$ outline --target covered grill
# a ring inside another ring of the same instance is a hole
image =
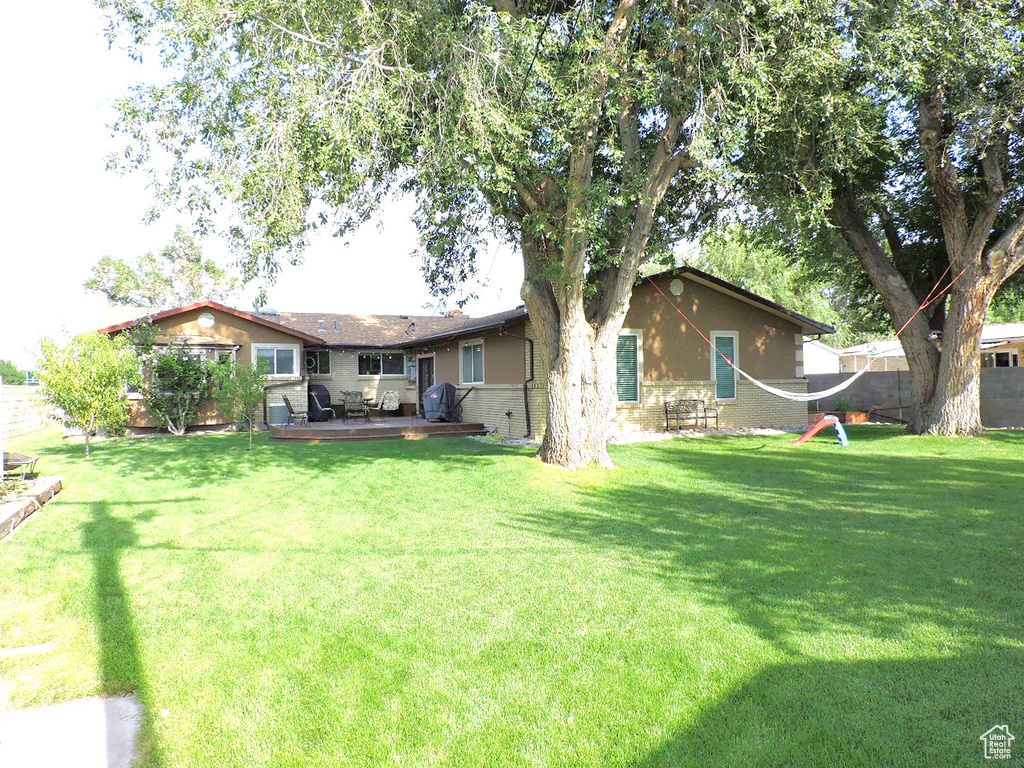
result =
[[[456,400],[456,387],[449,383],[443,382],[427,388],[423,396],[423,408],[425,418],[429,421],[461,422],[462,409]]]
[[[318,384],[310,384],[308,387],[308,420],[312,422],[315,421],[327,421],[336,416],[335,410],[332,406],[330,394],[325,386]]]

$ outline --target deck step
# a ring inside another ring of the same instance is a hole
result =
[[[363,440],[400,439],[423,439],[431,437],[455,437],[483,435],[488,432],[482,423],[464,423],[462,424],[426,424],[410,426],[339,427],[335,429],[322,427],[314,428],[293,427],[285,428],[271,428],[271,442],[329,442]]]

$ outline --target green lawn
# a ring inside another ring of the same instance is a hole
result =
[[[784,437],[707,438],[613,447],[617,469],[570,474],[538,464],[529,451],[464,440],[273,446],[264,439],[247,455],[244,435],[100,442],[87,462],[80,447],[49,437],[16,447],[42,453],[39,470],[64,474],[66,488],[56,501],[0,545],[0,648],[54,643],[48,653],[0,658],[12,706],[38,705],[99,692],[135,691],[146,706],[145,766],[708,766],[984,766],[980,734],[1000,723],[1024,740],[1024,514],[1024,433],[993,433],[976,440],[911,438],[889,428],[853,428],[848,449],[827,434],[797,449]]]

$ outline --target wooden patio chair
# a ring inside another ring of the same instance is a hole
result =
[[[297,411],[294,409],[287,396],[283,396],[283,400],[285,404],[289,414],[288,426],[295,426],[297,425],[308,426],[308,413],[305,411]]]

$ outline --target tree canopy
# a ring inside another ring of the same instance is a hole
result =
[[[364,217],[385,192],[398,188],[417,196],[425,279],[442,296],[475,272],[476,248],[488,230],[519,245],[526,276],[521,292],[530,312],[548,382],[548,425],[540,456],[568,467],[608,461],[604,438],[615,401],[615,344],[641,264],[691,230],[719,199],[723,148],[735,145],[747,101],[740,84],[766,82],[766,51],[755,17],[767,8],[780,28],[800,22],[804,9],[790,0],[657,3],[636,0],[560,2],[521,0],[415,3],[404,0],[327,4],[185,0],[174,4],[126,0],[110,4],[113,37],[159,48],[176,75],[169,85],[142,88],[121,103],[121,128],[135,140],[126,160],[157,168],[157,185],[167,199],[186,203],[203,224],[213,224],[217,199],[228,198],[236,215],[229,233],[245,250],[249,274],[274,271],[283,254],[300,249],[310,228],[329,225],[342,231]],[[174,158],[170,175],[149,159],[158,144]]]
[[[84,432],[86,457],[91,455],[90,439],[98,428],[112,434],[122,433],[127,425],[129,415],[126,388],[139,382],[141,377],[141,362],[131,341],[124,335],[113,337],[94,333],[79,335],[65,345],[50,339],[43,339],[38,375],[43,398],[61,412],[65,426],[79,428]]]
[[[12,385],[22,385],[26,383],[27,378],[25,372],[18,369],[13,362],[0,359],[0,376],[5,384]]]
[[[901,337],[910,367],[916,406],[910,429],[944,434],[975,433],[980,429],[978,386],[980,330],[998,289],[1024,265],[1024,35],[1021,4],[996,1],[928,3],[863,1],[820,7],[775,41],[773,56],[777,73],[770,88],[749,91],[765,121],[748,122],[746,149],[738,163],[745,192],[763,226],[791,248],[839,275],[858,263],[895,329],[905,329]],[[916,310],[937,284],[942,298],[915,316]],[[808,77],[807,59],[813,60],[814,77]]]
[[[92,269],[92,276],[85,281],[84,288],[104,294],[111,304],[156,309],[186,305],[202,300],[225,301],[238,290],[238,281],[212,260],[203,258],[201,250],[193,238],[182,227],[178,227],[171,242],[157,253],[149,252],[138,258],[135,263],[104,256]]]

